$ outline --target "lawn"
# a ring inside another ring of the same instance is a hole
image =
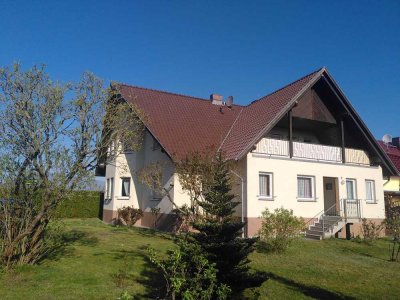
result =
[[[43,261],[41,265],[20,268],[11,273],[0,274],[0,299],[116,299],[126,289],[138,299],[155,298],[162,286],[160,275],[146,260],[146,249],[148,244],[162,253],[174,246],[169,235],[138,228],[131,229],[108,226],[95,219],[64,220],[68,234],[69,245],[55,257]],[[382,239],[371,246],[356,242],[332,239],[323,241],[301,240],[297,242],[283,255],[274,255],[255,252],[251,257],[253,270],[268,274],[270,279],[265,281],[260,287],[246,290],[242,296],[253,299],[400,299],[400,263],[387,262],[389,242]]]

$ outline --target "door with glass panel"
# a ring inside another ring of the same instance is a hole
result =
[[[328,177],[324,177],[323,179],[324,191],[324,205],[325,215],[336,216],[339,214],[339,209],[338,188],[338,179],[336,178]]]

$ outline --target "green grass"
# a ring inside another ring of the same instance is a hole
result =
[[[43,261],[41,265],[18,268],[15,272],[0,275],[0,299],[116,299],[125,289],[138,298],[154,298],[163,285],[159,272],[149,265],[145,257],[148,244],[163,253],[174,246],[169,235],[138,228],[118,228],[106,225],[95,219],[69,219],[64,221],[68,230],[69,244],[64,251],[54,258]],[[270,279],[265,281],[260,287],[246,290],[243,295],[249,298],[272,299],[398,299],[400,294],[400,263],[387,262],[389,242],[382,239],[371,246],[350,241],[338,240],[312,241],[308,240],[300,240],[292,245],[284,255],[253,253],[251,257],[253,270],[268,274]],[[114,277],[121,270],[126,270],[129,276],[124,276],[124,280],[117,282]]]

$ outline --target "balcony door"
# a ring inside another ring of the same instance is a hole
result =
[[[324,177],[323,179],[324,191],[324,206],[325,214],[328,215],[338,215],[339,209],[338,187],[338,178],[328,177]]]

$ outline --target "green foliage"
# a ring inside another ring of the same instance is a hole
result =
[[[138,209],[137,209],[132,206],[125,206],[123,207],[118,209],[117,214],[117,221],[119,224],[131,226],[135,224],[142,216],[143,218],[143,212],[140,208]]]
[[[220,285],[217,280],[217,271],[214,264],[210,264],[206,257],[204,256],[200,247],[196,244],[181,239],[177,242],[178,249],[170,251],[167,260],[161,260],[152,248],[148,248],[150,261],[162,271],[166,284],[166,296],[175,299],[199,300],[204,299],[227,299],[230,293],[230,288],[224,284]]]
[[[100,193],[96,191],[72,191],[66,199],[63,200],[58,206],[56,210],[56,217],[61,218],[97,218],[99,214],[99,209]]]
[[[119,300],[132,300],[133,298],[134,297],[130,295],[129,292],[125,291],[116,299]]]
[[[289,246],[292,240],[300,235],[300,234],[305,228],[304,220],[300,218],[293,215],[293,211],[282,208],[277,208],[279,209],[275,209],[273,213],[266,209],[262,214],[262,224],[261,228],[259,232],[261,241],[261,243],[267,250],[279,253],[284,252]]]
[[[362,221],[361,232],[363,241],[367,243],[368,243],[372,242],[378,238],[380,233],[384,228],[384,224],[377,225],[372,221],[365,218],[363,218]]]
[[[398,260],[400,253],[400,211],[399,207],[391,207],[389,212],[388,214],[389,216],[385,222],[386,229],[387,229],[389,233],[392,237],[392,244],[390,248],[390,258],[389,260],[394,262]]]
[[[202,248],[210,262],[215,263],[218,272],[217,277],[220,282],[236,287],[241,283],[248,269],[248,256],[253,250],[253,245],[256,239],[246,239],[241,237],[243,231],[244,223],[234,216],[234,210],[239,202],[233,201],[234,195],[230,193],[231,188],[229,180],[229,170],[227,162],[224,161],[221,153],[218,153],[212,169],[212,178],[204,189],[204,200],[199,201],[198,203],[204,213],[203,218],[193,224],[194,229],[198,230],[191,236]]]

